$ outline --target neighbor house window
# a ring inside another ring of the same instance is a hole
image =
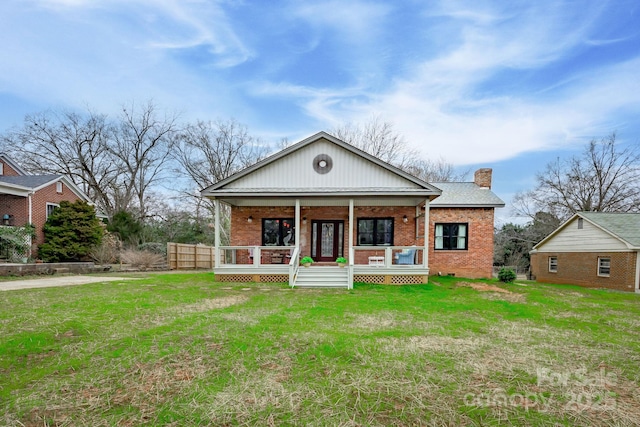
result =
[[[63,193],[63,183],[61,182],[57,182],[56,185],[56,192],[60,194]]]
[[[611,259],[609,258],[599,257],[598,260],[598,276],[605,277],[610,277]]]
[[[54,210],[56,208],[60,206],[58,204],[48,203],[46,205],[46,217],[48,218]]]
[[[367,246],[389,246],[393,245],[394,224],[393,218],[361,218],[363,219],[358,219],[357,236],[358,245]]]
[[[4,175],[4,165],[1,161],[0,164],[0,175]]]
[[[549,272],[557,272],[558,262],[557,257],[553,256],[555,257],[549,257],[548,262],[549,267],[548,268]]]
[[[464,223],[446,223],[444,224],[435,224],[435,249],[440,250],[468,250],[468,224]]]
[[[284,219],[279,218],[275,219],[262,219],[262,246],[295,246],[295,232],[294,219]]]
[[[584,227],[584,222],[583,218],[579,218],[577,222],[577,228],[579,229],[583,229]]]

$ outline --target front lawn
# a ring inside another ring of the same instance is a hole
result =
[[[181,425],[325,425],[329,426],[446,425],[640,425],[640,295],[542,284],[503,284],[452,278],[435,278],[429,285],[411,286],[356,285],[354,290],[289,289],[286,285],[216,283],[212,273],[193,274],[159,274],[141,280],[0,293],[0,415],[0,424],[22,426]]]

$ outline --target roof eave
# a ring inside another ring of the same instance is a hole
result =
[[[434,198],[440,195],[440,193],[428,191],[408,192],[386,191],[360,191],[356,190],[352,191],[336,192],[287,192],[289,191],[276,192],[272,191],[251,193],[247,192],[227,192],[218,190],[214,192],[211,191],[207,192],[204,191],[200,193],[201,197],[216,198],[262,198],[285,197],[318,197],[333,198],[356,197],[369,197],[373,196],[386,197],[415,197]]]
[[[505,207],[504,203],[500,204],[431,204],[430,207],[431,209],[436,208],[500,208]]]

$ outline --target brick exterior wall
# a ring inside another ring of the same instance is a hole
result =
[[[445,274],[453,273],[457,276],[472,278],[492,278],[493,266],[494,234],[494,208],[430,208],[429,244],[429,266],[431,275],[440,273]],[[435,250],[435,241],[434,236],[436,223],[468,223],[467,237],[468,241],[468,250]]]
[[[37,191],[32,197],[32,224],[35,226],[36,236],[33,242],[34,256],[35,254],[36,246],[44,242],[44,238],[43,227],[46,221],[46,209],[47,203],[59,204],[63,200],[74,202],[80,199],[76,194],[63,183],[62,186],[62,193],[56,192],[56,182]],[[3,194],[5,195],[0,195],[0,218],[6,214],[13,215],[10,225],[17,226],[23,226],[29,222],[28,198]]]
[[[7,176],[20,176],[20,173],[19,173],[14,169],[6,162],[4,160],[0,159],[0,163],[2,163],[2,171],[3,171],[2,175]]]
[[[8,225],[15,226],[22,226],[29,222],[28,211],[28,198],[5,194],[0,194],[0,219],[2,219],[6,213],[12,217],[10,220]]]
[[[429,239],[429,264],[432,274],[443,273],[454,273],[458,276],[474,278],[492,277],[494,208],[432,208],[430,212]],[[261,245],[262,218],[295,218],[294,207],[233,207],[231,211],[231,246],[246,246]],[[416,238],[415,207],[354,207],[354,218],[386,218],[390,217],[394,219],[394,246],[424,245],[424,237]],[[301,218],[306,218],[306,224],[301,224],[300,236],[301,256],[309,256],[311,252],[311,225],[313,220],[344,220],[344,253],[347,257],[348,239],[348,207],[313,207],[301,206]],[[460,251],[443,251],[434,249],[434,236],[435,223],[456,223],[454,222],[468,223],[468,250]],[[384,254],[384,247],[372,247],[372,251],[358,251],[355,262],[365,264],[368,256],[377,252],[379,256]],[[239,252],[237,263],[247,263],[244,254]],[[357,227],[355,223],[353,240],[357,245]],[[402,221],[405,214],[409,220],[406,224]],[[254,219],[250,224],[247,220],[249,215]],[[419,257],[418,262],[423,262]]]
[[[532,272],[538,282],[547,283],[572,284],[590,288],[605,288],[626,291],[634,291],[637,252],[569,253],[559,253],[548,252],[531,254],[531,266]],[[606,257],[611,258],[610,277],[598,277],[598,257]],[[557,273],[548,272],[548,259],[553,256],[557,257]]]

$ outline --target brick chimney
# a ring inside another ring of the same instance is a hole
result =
[[[492,177],[492,168],[482,168],[477,170],[474,174],[474,183],[482,188],[486,188],[491,189]]]

